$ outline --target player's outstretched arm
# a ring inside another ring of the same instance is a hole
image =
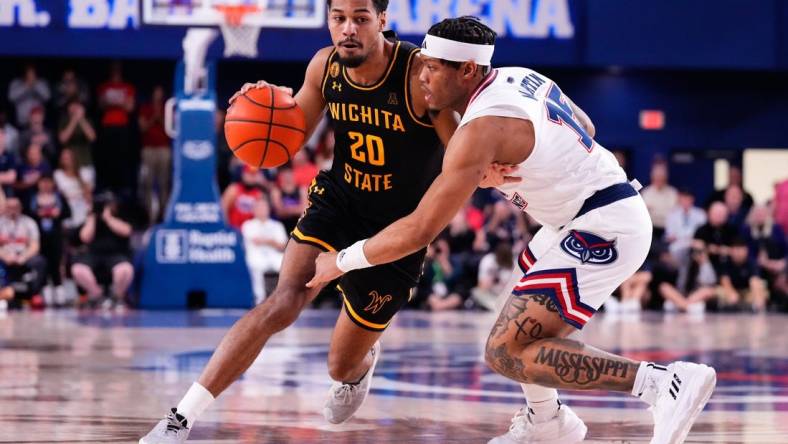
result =
[[[306,70],[304,82],[299,90],[294,97],[296,102],[305,114],[306,132],[305,140],[308,140],[320,121],[321,117],[326,105],[322,93],[322,84],[324,71],[326,63],[334,47],[327,47],[318,51],[311,60]],[[263,79],[253,83],[246,83],[230,98],[229,103],[231,104],[241,95],[254,88],[260,88],[268,86],[280,89],[289,95],[293,94],[292,88],[270,84]]]
[[[463,206],[477,187],[489,165],[496,159],[497,150],[501,145],[502,133],[498,117],[482,117],[473,121],[459,129],[451,139],[444,159],[442,172],[434,181],[414,211],[410,214],[396,221],[365,242],[363,251],[369,263],[374,265],[394,261],[426,247],[448,224],[453,217]],[[306,286],[313,287],[333,279],[342,274],[336,263],[337,253],[322,254],[318,257],[315,277]]]

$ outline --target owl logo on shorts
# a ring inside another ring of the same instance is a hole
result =
[[[586,232],[571,230],[561,243],[561,248],[568,254],[578,259],[583,264],[587,263],[600,265],[609,264],[617,260],[618,254],[615,246],[616,240],[606,240],[596,235]]]

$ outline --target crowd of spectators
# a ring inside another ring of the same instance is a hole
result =
[[[141,96],[150,99],[137,107],[138,93],[134,85],[124,79],[121,64],[112,63],[104,82],[90,86],[72,69],[65,69],[56,83],[40,77],[34,65],[27,65],[8,85],[5,106],[0,106],[0,283],[0,308],[17,307],[124,305],[134,276],[131,242],[135,231],[141,231],[160,219],[170,190],[171,162],[171,144],[163,128],[164,91],[160,86]]]
[[[91,86],[72,69],[65,70],[55,84],[38,76],[34,66],[29,65],[8,86],[7,107],[0,109],[0,306],[110,306],[126,304],[135,275],[133,258],[147,229],[163,219],[172,184],[172,144],[164,128],[164,103],[169,94],[160,84],[144,92],[124,78],[121,64],[112,63],[105,81]],[[641,190],[654,224],[654,240],[650,256],[638,272],[623,284],[605,307],[609,311],[636,311],[646,308],[688,312],[788,310],[788,284],[786,276],[788,213],[788,180],[778,185],[770,203],[756,203],[743,187],[741,170],[734,166],[730,169],[730,184],[699,205],[692,190],[671,186],[666,162],[654,162],[648,186]],[[428,249],[423,276],[408,306],[433,311],[466,309],[493,310],[512,273],[519,273],[517,257],[540,226],[493,190],[480,189]],[[292,163],[278,169],[258,170],[242,166],[224,144],[222,110],[217,115],[217,179],[221,192],[221,207],[229,224],[242,232],[256,301],[262,301],[275,284],[289,233],[308,204],[306,191],[317,172],[330,166],[333,155],[333,132],[323,121],[304,149],[295,154]],[[340,300],[328,291],[315,300],[315,305],[337,305]]]
[[[676,189],[669,184],[666,164],[660,161],[653,164],[650,184],[642,192],[654,224],[654,235],[651,253],[642,269],[620,288],[620,302],[616,298],[606,305],[607,310],[637,311],[644,307],[701,314],[708,310],[725,312],[736,311],[762,312],[770,309],[784,311],[788,308],[788,284],[786,280],[786,260],[788,256],[788,244],[785,233],[788,226],[786,219],[779,219],[780,209],[787,205],[785,194],[779,191],[788,185],[788,180],[777,185],[774,199],[762,204],[755,204],[752,197],[743,187],[741,168],[735,165],[730,168],[728,185],[712,194],[706,202],[698,205],[690,189]],[[665,205],[667,199],[676,203],[671,206]]]

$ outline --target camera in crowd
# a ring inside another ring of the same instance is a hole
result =
[[[106,191],[95,194],[93,198],[93,214],[101,215],[106,207],[109,207],[114,213],[116,201],[114,194],[110,191]]]

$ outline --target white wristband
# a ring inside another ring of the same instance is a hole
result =
[[[339,252],[336,261],[337,267],[344,273],[358,269],[367,268],[372,266],[367,259],[364,253],[363,247],[367,239],[363,239],[344,249]]]

